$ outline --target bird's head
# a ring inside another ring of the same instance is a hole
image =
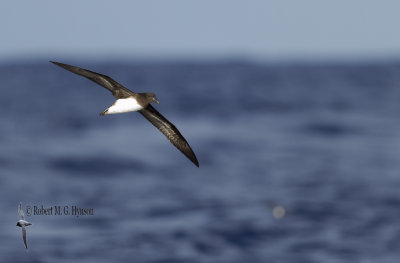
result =
[[[158,102],[156,95],[153,93],[141,93],[141,95],[143,95],[145,99],[146,102],[149,103],[155,102],[155,103],[159,104],[159,100]]]

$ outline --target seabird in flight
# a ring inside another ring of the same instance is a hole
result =
[[[18,208],[19,216],[20,214],[20,219],[17,223],[16,226],[21,227],[22,231],[22,235],[25,247],[28,249],[26,238],[26,227],[32,225],[30,222],[24,220],[24,214],[22,208],[22,204],[20,203]]]
[[[49,61],[69,71],[87,78],[108,89],[117,100],[108,108],[99,115],[102,115],[124,113],[134,111],[138,111],[157,128],[166,136],[169,141],[197,166],[199,167],[198,161],[193,151],[188,143],[176,127],[155,109],[150,103],[154,102],[158,104],[159,103],[154,93],[136,93],[126,88],[108,76],[74,66],[69,65],[57,62]]]

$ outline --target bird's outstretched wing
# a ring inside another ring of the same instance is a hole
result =
[[[24,220],[24,213],[22,209],[22,204],[20,203],[18,208],[19,216],[20,214],[20,219]]]
[[[198,161],[193,151],[188,143],[176,127],[163,116],[153,107],[149,104],[147,107],[139,111],[144,117],[148,120],[166,136],[168,140],[188,158],[198,167],[199,167]]]
[[[89,70],[84,69],[74,66],[57,62],[50,61],[50,62],[59,66],[69,71],[87,78],[93,81],[107,89],[112,92],[113,96],[118,99],[123,98],[125,98],[131,96],[135,93],[128,89],[123,86],[111,78],[105,75],[100,74]]]
[[[28,248],[26,238],[26,228],[24,227],[22,227],[22,235],[25,247],[26,247],[27,250]]]

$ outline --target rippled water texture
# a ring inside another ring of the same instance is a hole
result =
[[[44,61],[35,63],[0,64],[0,201],[0,262],[147,262],[151,263],[210,262],[220,263],[259,262],[399,262],[400,251],[400,63],[363,64],[263,65],[247,63],[91,63],[66,61],[110,76],[134,91],[156,93],[160,101],[155,107],[180,129],[195,151],[201,166],[196,167],[169,143],[161,133],[137,113],[100,117],[99,113],[113,103],[114,99],[108,91],[93,83]],[[19,228],[14,225],[18,219],[17,206],[20,201],[26,206],[74,206],[94,209],[94,216],[31,216],[26,219],[34,224],[28,228],[29,253],[25,252]],[[274,217],[273,211],[279,205],[286,210],[283,219]]]

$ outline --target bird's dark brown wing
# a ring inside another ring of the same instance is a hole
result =
[[[147,119],[166,136],[169,141],[177,148],[187,157],[198,167],[199,167],[198,161],[193,151],[188,143],[176,127],[163,116],[153,107],[149,104],[147,107],[139,111],[143,116]]]
[[[50,61],[50,62],[59,66],[69,71],[87,78],[93,81],[107,89],[112,92],[113,96],[118,99],[123,98],[125,98],[134,95],[135,93],[126,88],[111,78],[105,75],[100,74],[92,71],[69,65],[57,62]]]

